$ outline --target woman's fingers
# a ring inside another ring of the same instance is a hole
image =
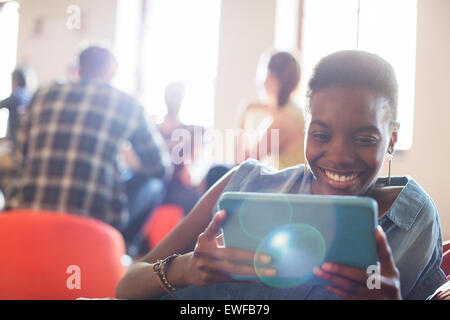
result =
[[[223,247],[219,247],[217,248],[206,248],[202,250],[201,249],[197,251],[197,255],[206,255],[212,258],[223,260],[249,262],[253,263],[254,262],[265,264],[270,264],[271,258],[269,255],[261,253],[256,253],[253,251],[249,251],[240,249]]]
[[[334,272],[326,271],[322,268],[314,268],[314,274],[318,277],[337,286],[340,290],[351,293],[356,294],[360,292],[365,288],[366,280],[367,276],[364,274],[364,270],[360,269],[355,270],[356,275],[354,275],[350,278],[346,276],[348,271],[350,271],[346,269],[356,269],[336,264],[332,264]],[[343,269],[346,272],[342,272]]]
[[[273,268],[260,266],[257,271],[255,270],[254,263],[257,262],[261,264],[268,264],[271,260],[270,256],[240,249],[219,247],[221,248],[218,248],[202,250],[198,250],[195,254],[198,259],[197,262],[197,268],[204,270],[213,270],[228,273],[257,276],[255,275],[272,276],[277,272]]]
[[[361,281],[354,281],[342,276],[343,275],[328,273],[317,268],[314,273],[317,276],[332,284],[334,286],[324,286],[328,291],[344,299],[353,300],[380,299],[384,299],[384,294],[381,290],[369,289],[367,285],[367,281],[365,276],[361,276],[364,270],[359,270]]]
[[[395,265],[394,258],[393,260],[392,252],[388,243],[387,238],[381,226],[376,227],[376,234],[377,250],[380,263],[381,274],[384,276],[391,276],[398,277],[399,272]]]
[[[226,212],[223,210],[217,213],[203,233],[198,236],[196,245],[189,261],[189,283],[196,285],[207,285],[218,282],[235,281],[230,275],[231,274],[254,276],[265,276],[269,277],[276,274],[276,269],[263,266],[271,261],[271,257],[265,254],[234,248],[227,248],[223,246],[223,236],[218,234],[226,217]],[[262,265],[256,270],[254,264],[257,262]]]
[[[266,268],[260,267],[256,270],[253,264],[247,264],[234,262],[227,260],[222,261],[216,260],[211,262],[210,268],[216,270],[230,274],[234,274],[254,276],[258,276],[258,275],[270,277],[276,275],[276,270],[272,268]]]
[[[368,276],[367,272],[362,269],[347,266],[340,264],[328,262],[326,262],[321,266],[320,270],[328,274],[335,274],[353,281],[357,282],[366,281]]]
[[[205,269],[199,269],[198,273],[198,277],[201,282],[200,285],[208,285],[213,283],[222,282],[229,282],[233,280],[229,275],[223,272],[213,270]]]
[[[225,210],[220,210],[214,217],[208,226],[205,230],[199,237],[200,239],[200,237],[206,240],[215,240],[221,228],[221,226],[223,222],[226,217],[226,213]]]
[[[226,212],[223,210],[217,213],[203,233],[199,235],[192,257],[194,276],[197,280],[194,280],[195,283],[208,284],[216,282],[231,281],[230,274],[246,275],[253,276],[264,276],[269,277],[276,275],[276,269],[263,266],[270,263],[271,257],[263,253],[258,253],[251,251],[234,248],[228,248],[223,246],[223,235],[217,236],[226,217]],[[256,270],[254,264],[256,263],[260,264]]]
[[[376,236],[377,247],[380,264],[380,274],[377,275],[377,280],[380,285],[373,288],[368,285],[368,280],[372,275],[364,270],[334,263],[324,263],[321,268],[314,268],[314,275],[334,285],[333,287],[326,286],[327,290],[342,298],[347,299],[401,299],[399,280],[399,272],[395,264],[386,236],[381,227],[377,227]]]
[[[247,264],[241,263],[225,260],[210,260],[209,262],[204,264],[200,264],[198,267],[203,270],[207,270],[211,272],[219,272],[227,274],[233,274],[253,276],[261,276],[270,277],[276,275],[276,270],[273,268],[269,268],[259,267],[256,269],[253,264]]]
[[[203,233],[198,238],[197,244],[193,254],[193,266],[197,271],[198,279],[203,283],[208,283],[226,281],[230,281],[229,274],[235,274],[255,276],[259,275],[268,276],[272,276],[277,272],[272,268],[258,267],[257,271],[255,270],[254,263],[267,264],[271,261],[271,257],[265,254],[234,248],[223,247],[223,235],[217,236],[226,217],[226,212],[222,210],[217,213]]]
[[[210,252],[199,252],[195,259],[195,268],[200,271],[200,277],[202,281],[208,282],[213,280],[217,282],[226,280],[230,281],[229,275],[234,274],[254,276],[260,275],[269,277],[275,275],[276,273],[275,269],[271,268],[258,267],[257,271],[252,262],[248,263],[236,262],[232,260],[218,259]],[[218,277],[217,275],[222,275],[222,277]]]

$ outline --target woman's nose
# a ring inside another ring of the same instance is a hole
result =
[[[354,165],[355,161],[355,154],[352,143],[343,138],[337,138],[333,142],[329,147],[327,154],[327,158],[330,162],[334,163],[335,169],[345,169],[349,167]]]

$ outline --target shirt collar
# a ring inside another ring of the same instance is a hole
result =
[[[392,177],[390,186],[402,186],[404,187],[386,214],[386,216],[400,228],[404,230],[409,230],[413,224],[416,218],[424,204],[429,197],[419,185],[409,176],[402,177]],[[387,178],[379,178],[377,183],[387,183]]]
[[[421,209],[429,197],[421,187],[410,176],[403,176],[401,177],[392,177],[391,180],[390,186],[400,186],[404,187],[388,211],[383,217],[387,217],[400,228],[404,230],[409,230],[414,222]],[[312,174],[310,170],[308,170],[306,176],[303,175],[303,165],[297,167],[296,173],[301,179],[301,183],[297,192],[301,194],[312,194],[311,186]],[[387,178],[378,178],[377,183],[387,185]]]

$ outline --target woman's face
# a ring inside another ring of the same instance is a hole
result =
[[[308,123],[305,150],[307,160],[314,176],[312,184],[312,190],[314,194],[336,195],[359,195],[364,194],[374,185],[384,160],[388,148],[393,148],[397,138],[396,130],[390,130],[387,104],[389,100],[369,89],[349,87],[330,87],[314,93],[310,100],[311,117]]]
[[[268,71],[264,84],[265,89],[267,95],[269,99],[277,99],[280,88],[280,84],[278,79],[275,74],[269,71]]]

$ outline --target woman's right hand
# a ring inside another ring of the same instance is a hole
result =
[[[186,283],[190,285],[203,286],[210,285],[219,282],[225,282],[238,281],[231,278],[230,274],[235,274],[257,276],[254,266],[255,259],[262,264],[269,264],[271,257],[264,254],[255,254],[255,252],[233,248],[226,248],[220,243],[220,239],[217,235],[226,216],[226,211],[220,211],[213,219],[203,233],[201,233],[198,237],[194,251],[188,254],[186,258],[185,279]],[[271,276],[275,276],[275,269],[271,268],[261,268],[258,269],[258,275]],[[236,261],[250,262],[250,264],[245,264]]]

